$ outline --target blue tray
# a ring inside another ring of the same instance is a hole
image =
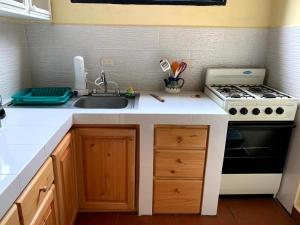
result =
[[[65,87],[43,87],[39,88],[30,88],[17,92],[16,94],[12,96],[12,103],[15,105],[54,105],[63,104],[67,102],[72,96],[72,93],[71,88]]]

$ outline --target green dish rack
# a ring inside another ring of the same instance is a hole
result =
[[[41,87],[37,88],[29,88],[18,92],[14,95],[12,97],[12,104],[15,105],[35,105],[33,106],[42,105],[57,105],[66,103],[72,96],[72,92],[71,88],[65,87]]]

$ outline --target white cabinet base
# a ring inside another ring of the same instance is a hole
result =
[[[282,174],[222,174],[221,187],[220,194],[226,195],[241,194],[271,194],[276,195],[279,189],[281,181]]]

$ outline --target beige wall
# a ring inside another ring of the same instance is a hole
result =
[[[274,6],[272,18],[272,24],[274,27],[293,26],[299,26],[300,24],[300,11],[299,13],[300,7],[300,0],[275,0],[276,4]]]
[[[271,24],[272,9],[276,0],[228,0],[227,6],[159,6],[127,5],[95,4],[73,4],[68,0],[52,0],[53,16],[53,22],[60,24],[93,24],[116,25],[135,25],[186,26],[226,27],[269,27]]]

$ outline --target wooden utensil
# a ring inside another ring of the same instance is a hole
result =
[[[161,102],[166,102],[164,101],[166,100],[161,97],[155,94],[151,94],[149,95]]]
[[[176,61],[173,61],[171,66],[173,74],[175,75],[177,68],[178,70],[179,65],[180,64]]]

